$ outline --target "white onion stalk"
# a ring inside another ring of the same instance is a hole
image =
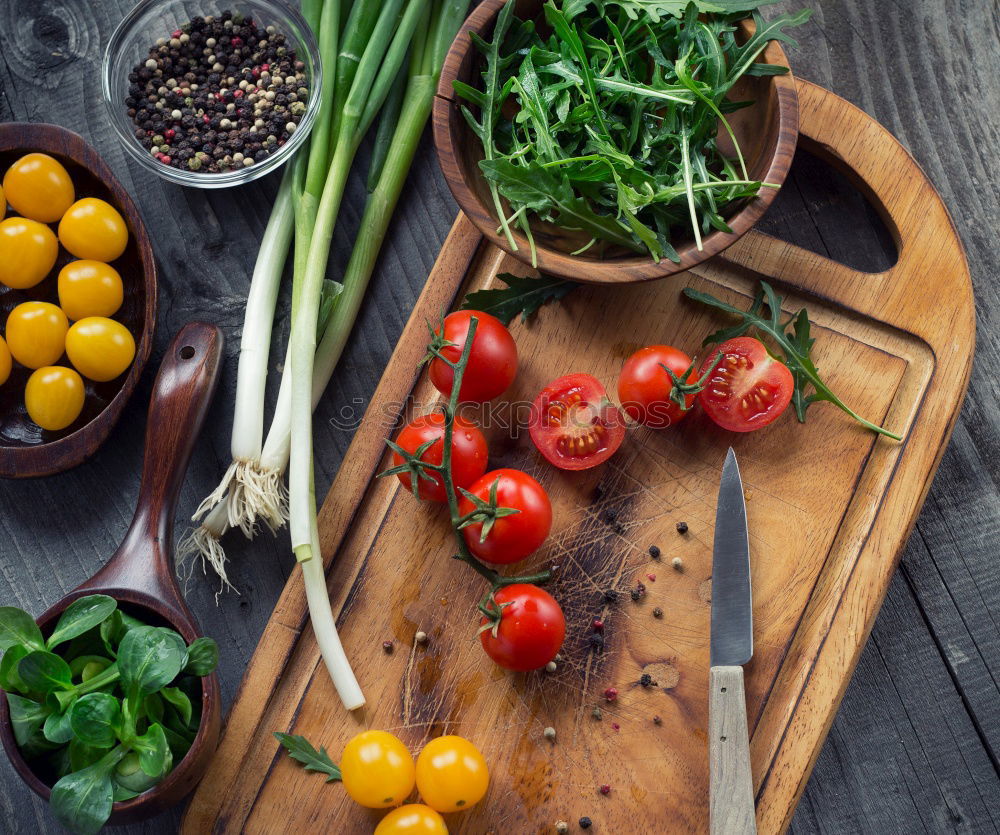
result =
[[[232,461],[217,488],[201,502],[193,517],[196,522],[218,506],[225,505],[229,527],[239,527],[248,538],[253,535],[256,519],[267,497],[268,478],[261,465],[265,391],[272,326],[281,279],[294,227],[291,169],[287,169],[265,230],[251,281],[240,348],[231,445]]]

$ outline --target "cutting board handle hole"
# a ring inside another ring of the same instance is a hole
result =
[[[179,353],[179,357],[184,360],[188,360],[194,357],[196,352],[195,348],[191,346],[185,346],[180,349]]]
[[[849,177],[835,162],[803,148],[811,143],[806,137],[802,137],[786,182],[771,208],[758,224],[756,229],[831,259],[848,267],[866,273],[879,273],[887,271],[898,262],[899,249],[897,243],[900,237],[881,202],[855,177]],[[808,216],[812,222],[810,227],[794,220]]]

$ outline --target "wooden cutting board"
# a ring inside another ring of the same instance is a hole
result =
[[[272,731],[297,732],[336,754],[362,728],[391,729],[415,752],[430,737],[457,732],[477,742],[492,767],[492,784],[486,799],[467,813],[447,816],[450,832],[552,833],[555,821],[591,817],[596,833],[707,831],[707,695],[711,557],[716,491],[726,447],[734,445],[743,471],[750,528],[756,652],[746,674],[759,831],[776,833],[787,827],[861,650],[951,431],[967,383],[974,349],[974,305],[965,256],[943,203],[913,159],[883,128],[854,106],[817,86],[799,81],[803,146],[843,168],[879,209],[899,246],[899,261],[883,274],[861,273],[760,233],[750,233],[721,257],[670,280],[636,285],[583,288],[512,328],[522,361],[509,401],[528,403],[549,379],[574,371],[593,372],[612,391],[624,358],[646,343],[668,342],[696,354],[703,336],[722,324],[714,314],[680,298],[688,284],[745,306],[762,276],[786,296],[786,313],[807,305],[814,323],[815,358],[829,385],[860,413],[904,434],[902,444],[875,437],[828,403],[814,406],[804,426],[790,413],[767,430],[743,436],[723,433],[698,412],[670,431],[631,430],[620,452],[602,468],[575,474],[555,471],[533,450],[515,409],[498,407],[490,413],[491,465],[522,468],[541,480],[553,499],[555,518],[551,539],[527,566],[560,565],[550,589],[567,611],[567,638],[556,673],[509,674],[493,666],[477,646],[474,606],[483,588],[472,572],[453,562],[445,514],[416,502],[395,480],[371,480],[385,464],[384,438],[413,413],[430,410],[437,396],[417,365],[425,350],[426,325],[472,290],[493,284],[498,272],[524,273],[526,267],[487,244],[461,215],[450,234],[321,510],[320,526],[332,600],[343,640],[369,702],[349,716],[332,689],[308,623],[301,578],[294,571],[247,671],[214,762],[185,815],[184,832],[370,832],[380,815],[355,806],[340,787],[304,771],[280,752]],[[588,639],[596,615],[605,621],[606,649],[595,652]],[[641,580],[648,591],[637,603],[626,593]],[[602,697],[609,685],[621,694],[613,704]],[[428,632],[429,644],[413,645],[417,630]],[[622,591],[617,604],[605,602],[607,589]],[[541,735],[547,725],[558,731],[554,744]],[[660,562],[648,556],[649,545],[660,547]],[[645,672],[656,684],[638,684]]]

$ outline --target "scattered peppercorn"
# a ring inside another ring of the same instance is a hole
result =
[[[592,822],[590,818],[586,816],[580,817],[578,823],[581,829],[587,830],[592,826]]]
[[[383,650],[387,654],[392,654],[394,647],[393,641],[387,640],[382,643]]]
[[[549,661],[545,667],[546,672],[553,673],[557,671],[558,667],[555,661]]]
[[[658,726],[663,724],[662,723],[662,718],[658,715],[654,715],[652,718],[653,723]]]
[[[679,557],[675,557],[672,561],[672,566],[674,570],[679,571],[683,571],[683,560]]]
[[[427,633],[423,631],[418,631],[415,635],[415,642],[418,644],[426,644],[429,639]]]
[[[630,596],[633,601],[637,601],[644,597],[646,593],[646,587],[642,582],[638,582],[636,587],[630,591]]]
[[[567,833],[569,828],[568,822],[560,820],[555,823],[555,829],[556,833]]]
[[[639,682],[642,687],[647,688],[653,684],[653,680],[651,675],[645,672],[640,678]]]
[[[593,632],[588,637],[588,642],[592,650],[597,651],[603,650],[605,645],[605,639],[602,633]]]
[[[302,118],[309,93],[302,61],[298,60],[285,35],[270,27],[261,27],[251,18],[225,11],[217,16],[195,17],[175,31],[170,39],[161,38],[149,49],[147,58],[134,66],[128,76],[129,86],[123,104],[136,129],[133,135],[162,164],[194,171],[218,173],[259,164],[292,136]]]
[[[603,718],[603,712],[599,706],[595,706],[592,711],[592,717],[596,720],[601,721]]]
[[[688,531],[688,524],[683,521],[676,523],[676,529],[679,534],[686,534]]]
[[[612,722],[611,726],[614,731],[616,731],[616,732],[620,730],[620,724],[616,722]]]
[[[612,603],[616,603],[619,598],[619,592],[613,589],[608,589],[603,592],[603,597],[605,602]]]
[[[661,555],[661,552],[658,546],[652,545],[648,547],[648,552],[651,558],[655,559],[659,559]]]
[[[611,786],[608,784],[602,784],[599,788],[599,790],[602,795],[606,795],[610,794],[611,790]]]
[[[663,614],[663,610],[659,607],[655,607],[652,611],[652,615],[656,618],[662,618]]]
[[[596,618],[591,622],[592,629],[596,632],[603,632],[604,628],[604,622],[600,618]]]
[[[556,738],[556,731],[552,726],[544,728],[543,735],[545,739],[554,742]]]
[[[608,687],[604,692],[604,697],[608,702],[612,702],[616,700],[618,696],[618,692],[617,688],[613,687]]]
[[[651,582],[655,582],[656,580],[656,575],[652,573],[648,573],[647,575],[647,579]]]

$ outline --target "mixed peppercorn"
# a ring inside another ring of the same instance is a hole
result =
[[[157,39],[146,60],[135,66],[129,76],[129,88],[125,103],[139,142],[162,164],[193,171],[219,173],[259,164],[289,140],[305,113],[309,95],[304,65],[275,26],[260,27],[253,19],[226,11],[218,16],[195,17],[165,38]]]

